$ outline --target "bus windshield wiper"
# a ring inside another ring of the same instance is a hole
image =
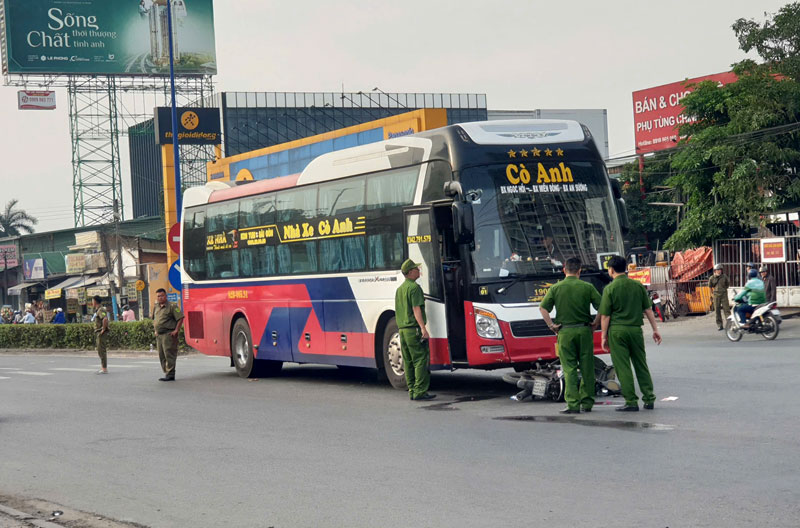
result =
[[[502,295],[506,293],[508,289],[513,286],[526,276],[521,274],[510,274],[505,278],[510,278],[511,282],[508,283],[501,287],[496,290],[496,293]]]

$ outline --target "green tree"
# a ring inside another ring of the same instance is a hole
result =
[[[800,2],[782,7],[779,13],[760,25],[754,21],[741,19],[732,26],[744,51],[756,50],[764,61],[761,65],[749,59],[733,65],[738,81],[721,87],[710,81],[699,83],[694,91],[683,99],[684,114],[696,117],[697,121],[680,126],[680,135],[687,137],[671,157],[671,168],[675,174],[666,181],[685,197],[686,211],[677,230],[670,238],[667,246],[676,249],[706,245],[717,238],[745,235],[767,215],[800,198],[800,84],[797,79],[800,72]]]
[[[23,210],[17,208],[18,200],[12,199],[7,203],[3,212],[0,216],[0,237],[20,236],[23,233],[33,233],[34,229],[33,226],[38,223],[37,219],[27,213]]]
[[[666,155],[646,159],[641,176],[645,191],[645,195],[643,199],[638,162],[624,165],[620,177],[623,196],[625,200],[631,229],[625,238],[625,248],[648,245],[653,249],[663,248],[667,240],[676,229],[676,208],[650,205],[654,202],[676,202],[675,190],[666,188],[666,182],[670,174],[670,161]]]

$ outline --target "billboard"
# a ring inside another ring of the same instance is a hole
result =
[[[202,144],[215,145],[221,143],[221,125],[219,108],[178,108],[177,109],[178,125],[178,144]],[[154,126],[157,143],[161,145],[173,144],[171,112],[171,107],[157,107],[155,111]]]
[[[56,107],[56,96],[54,91],[34,91],[20,90],[18,93],[18,109],[23,110],[54,110]]]
[[[37,259],[25,259],[23,265],[23,275],[25,280],[39,280],[45,278],[46,268],[44,261],[41,257]]]
[[[3,72],[11,74],[97,74],[120,75],[169,75],[169,34],[165,0],[0,0],[0,8],[5,12],[4,25]],[[212,0],[172,0],[173,32],[176,74],[183,75],[213,74],[217,73]]]
[[[678,134],[677,127],[685,123],[694,121],[691,117],[681,115],[683,107],[679,102],[685,95],[693,91],[693,87],[687,86],[707,80],[715,81],[721,85],[732,83],[738,79],[732,71],[685,80],[643,90],[633,92],[634,128],[635,134],[636,154],[642,154],[674,147],[678,140]]]

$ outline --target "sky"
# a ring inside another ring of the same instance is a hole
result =
[[[772,0],[635,0],[406,0],[402,2],[331,0],[214,0],[218,75],[214,77],[215,91],[342,91],[368,91],[377,86],[385,92],[451,92],[486,93],[489,109],[507,110],[607,108],[611,158],[634,154],[632,91],[723,71],[744,58],[730,25],[740,17],[763,21],[765,12],[773,13],[788,2]],[[21,207],[38,218],[37,232],[73,227],[73,204],[71,146],[66,89],[56,89],[58,109],[54,111],[17,111],[17,87],[0,86],[0,205],[17,198]],[[130,175],[125,161],[122,176],[126,218],[131,218]],[[127,158],[127,138],[121,137],[121,155]]]

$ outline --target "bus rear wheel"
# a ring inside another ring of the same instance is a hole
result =
[[[407,389],[403,360],[401,352],[400,336],[397,324],[395,318],[392,318],[386,325],[383,332],[381,350],[385,374],[389,382],[394,388],[403,390]]]
[[[240,318],[234,323],[231,339],[231,352],[234,365],[239,376],[243,378],[248,378],[265,377],[277,375],[280,371],[282,367],[282,361],[259,360],[255,359],[253,351],[252,337],[249,325],[244,318]]]

